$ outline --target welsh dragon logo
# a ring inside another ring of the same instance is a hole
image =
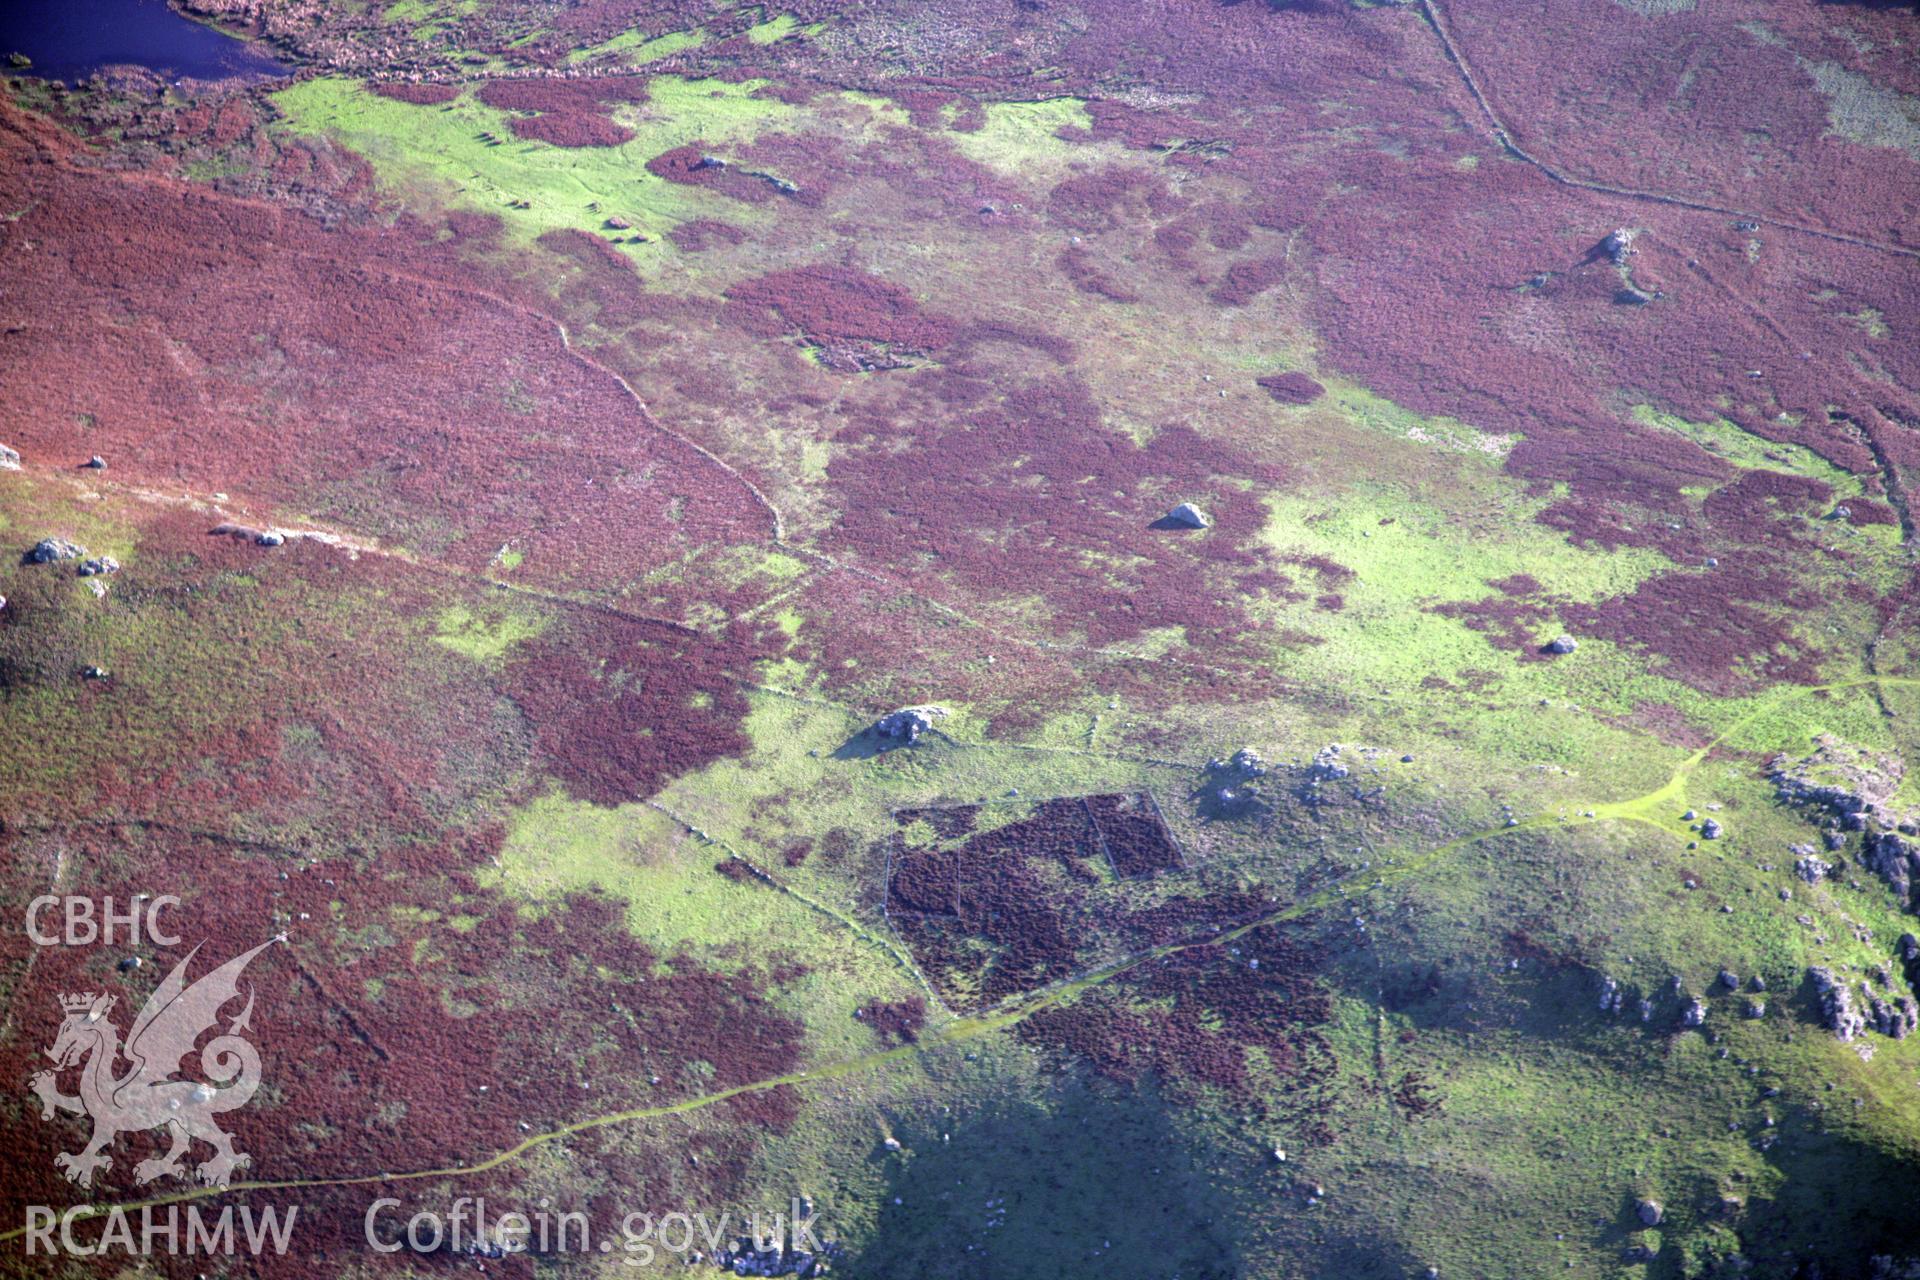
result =
[[[216,1122],[216,1116],[243,1106],[261,1082],[259,1053],[241,1033],[249,1030],[254,998],[250,989],[245,1007],[199,1053],[204,1082],[174,1078],[204,1032],[216,1025],[222,1008],[239,995],[238,981],[247,964],[283,935],[237,956],[189,986],[184,976],[198,946],[170,972],[136,1017],[123,1048],[118,1028],[109,1016],[118,998],[110,994],[68,994],[60,997],[65,1018],[47,1055],[57,1065],[32,1076],[29,1087],[40,1098],[44,1120],[60,1112],[90,1115],[94,1126],[91,1139],[80,1152],[58,1154],[55,1161],[69,1180],[84,1188],[112,1161],[106,1150],[121,1132],[165,1128],[172,1144],[164,1155],[137,1163],[134,1176],[138,1185],[186,1173],[182,1160],[194,1139],[213,1148],[214,1155],[194,1169],[200,1182],[225,1187],[235,1170],[251,1163]],[[58,1074],[77,1066],[80,1070],[78,1097],[59,1093]]]

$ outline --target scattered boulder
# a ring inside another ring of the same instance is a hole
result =
[[[1598,1009],[1604,1013],[1618,1013],[1621,1009],[1624,995],[1617,980],[1610,976],[1603,977]]]
[[[1572,635],[1562,633],[1543,646],[1543,651],[1550,654],[1564,655],[1574,653],[1578,646],[1577,641]]]
[[[1712,840],[1719,840],[1724,834],[1724,828],[1716,819],[1708,818],[1701,823],[1700,834],[1703,839]]]
[[[1608,234],[1596,248],[1616,265],[1624,265],[1633,248],[1638,232],[1637,228],[1627,227],[1619,227]]]
[[[1164,519],[1174,525],[1195,529],[1204,529],[1210,527],[1212,521],[1203,511],[1191,502],[1182,502],[1168,512]]]
[[[109,555],[84,560],[77,570],[78,576],[83,577],[102,576],[117,573],[121,567],[117,559]]]
[[[1698,997],[1693,997],[1688,1002],[1682,1013],[1681,1024],[1687,1027],[1698,1027],[1704,1025],[1708,1012],[1708,1008],[1704,1000]]]
[[[84,546],[62,538],[44,538],[26,556],[28,563],[43,564],[85,558],[88,553]]]
[[[85,679],[92,680],[106,679],[110,673],[104,668],[97,665],[89,665],[84,667],[81,674]]]
[[[1649,291],[1629,283],[1616,291],[1612,300],[1619,305],[1644,306],[1656,300],[1662,295],[1656,291]]]
[[[1738,976],[1730,970],[1723,968],[1718,975],[1719,982],[1729,990],[1737,989],[1741,983]]]
[[[277,547],[283,545],[287,540],[284,534],[274,530],[257,528],[253,526],[232,522],[224,522],[209,530],[209,536],[222,536],[231,537],[237,540],[250,541],[262,547]]]
[[[607,217],[604,221],[604,226],[609,229],[616,230],[630,230],[632,225],[627,219],[617,215]]]
[[[82,469],[101,470],[105,470],[107,465],[103,457],[99,455],[92,455],[86,463],[82,464]]]
[[[1331,744],[1317,752],[1308,770],[1309,777],[1312,782],[1334,781],[1346,778],[1350,775],[1350,768],[1340,760],[1342,749],[1339,744]]]
[[[1643,1198],[1636,1202],[1635,1213],[1642,1226],[1653,1227],[1660,1225],[1664,1219],[1664,1208],[1659,1202],[1649,1198]]]
[[[908,746],[916,744],[922,735],[933,728],[933,717],[947,715],[946,709],[932,706],[915,706],[898,709],[883,716],[873,724],[872,731],[880,738],[896,741]]]
[[[21,469],[21,456],[18,451],[4,444],[0,444],[0,469]]]
[[[1800,854],[1795,863],[1795,874],[1807,884],[1816,884],[1825,879],[1832,870],[1832,865],[1811,852]]]
[[[1744,1006],[1744,1016],[1749,1019],[1757,1020],[1764,1018],[1766,1007],[1765,1001],[1757,999],[1749,999]]]

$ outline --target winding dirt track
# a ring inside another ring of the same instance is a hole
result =
[[[1146,949],[975,1016],[958,1018],[917,1042],[666,1104],[593,1116],[538,1134],[470,1164],[406,1171],[377,1171],[333,1178],[244,1181],[224,1187],[197,1187],[149,1199],[75,1207],[76,1216],[87,1219],[117,1210],[167,1205],[244,1192],[314,1189],[473,1176],[507,1165],[536,1150],[582,1132],[696,1112],[741,1095],[847,1077],[1004,1030],[1147,963],[1181,952],[1230,943],[1257,929],[1304,918],[1361,892],[1383,889],[1406,880],[1458,851],[1492,838],[1567,825],[1560,816],[1541,814],[1507,825],[1470,832],[1401,859],[1383,858],[1363,876],[1353,876],[1229,930]],[[619,385],[648,426],[692,450],[737,483],[769,517],[769,542],[826,570],[850,572],[894,589],[910,591],[934,608],[997,639],[1030,647],[1210,669],[1205,663],[1040,640],[1001,632],[904,583],[790,542],[780,508],[742,472],[707,448],[659,422],[627,378],[580,349],[565,324],[553,316],[484,287],[459,284],[386,267],[369,267],[397,281],[474,298],[551,326],[569,358]],[[1918,260],[1919,250],[1721,206],[1706,200],[1623,187],[1565,172],[1521,147],[1490,101],[1450,32],[1438,0],[1419,0],[1422,13],[1469,91],[1495,140],[1506,152],[1564,187],[1717,215],[1743,218],[1853,247]],[[1646,825],[1683,840],[1689,833],[1676,815],[1691,774],[1729,737],[1778,705],[1816,694],[1866,687],[1920,688],[1920,678],[1872,676],[1825,685],[1794,688],[1732,724],[1680,764],[1662,786],[1631,799],[1587,803],[1594,820]],[[836,910],[802,897],[803,904],[826,913],[925,979],[900,949]],[[488,577],[496,587],[536,595],[566,607],[591,608],[657,623],[611,606]],[[406,556],[408,562],[428,571],[470,577],[453,566]],[[1903,533],[1912,536],[1901,487],[1889,486],[1900,497]],[[394,555],[375,546],[354,544],[356,553]],[[661,810],[696,836],[710,839],[677,815]],[[23,1227],[0,1232],[0,1241],[24,1236]],[[145,175],[121,174],[115,180],[147,180]],[[14,121],[0,119],[0,125],[21,133]],[[770,876],[772,887],[793,893]]]
[[[1046,989],[1019,997],[983,1014],[959,1018],[915,1043],[846,1059],[659,1106],[623,1110],[586,1118],[530,1136],[513,1146],[469,1164],[407,1171],[382,1171],[330,1178],[245,1181],[222,1187],[198,1187],[151,1199],[74,1207],[76,1221],[120,1210],[138,1210],[244,1192],[302,1190],[467,1177],[499,1168],[545,1146],[582,1132],[697,1112],[741,1095],[832,1080],[869,1071],[899,1060],[964,1043],[1014,1026],[1044,1010],[1070,1003],[1082,994],[1142,965],[1177,953],[1229,944],[1262,927],[1298,920],[1361,893],[1386,888],[1408,879],[1455,852],[1495,837],[1568,826],[1564,816],[1540,814],[1506,825],[1470,832],[1401,860],[1386,859],[1362,876],[1353,875],[1267,914],[1227,930],[1147,949],[1088,971]],[[1808,696],[1870,686],[1920,688],[1920,677],[1881,677],[1796,688],[1739,719],[1677,765],[1667,781],[1650,792],[1624,800],[1590,803],[1591,822],[1619,821],[1648,826],[1683,840],[1691,834],[1677,814],[1690,776],[1731,736],[1779,706]],[[25,1226],[0,1233],[0,1242],[25,1235]]]
[[[1511,156],[1531,166],[1559,185],[1581,190],[1747,220],[1843,244],[1919,260],[1920,250],[1863,238],[1801,222],[1736,209],[1701,199],[1616,185],[1571,174],[1543,160],[1520,145],[1492,105],[1450,31],[1437,0],[1420,0],[1421,10],[1484,117],[1496,142]]]

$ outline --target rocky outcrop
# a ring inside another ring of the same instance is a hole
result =
[[[1343,748],[1338,744],[1330,744],[1316,754],[1308,770],[1309,779],[1315,782],[1333,781],[1347,778],[1350,773],[1349,767],[1339,759]]]
[[[910,746],[916,744],[922,735],[933,728],[933,718],[948,714],[944,708],[932,706],[914,706],[899,709],[884,715],[872,725],[872,731],[878,737]]]
[[[1243,747],[1227,759],[1208,760],[1200,790],[1203,804],[1221,816],[1235,816],[1267,807],[1269,803],[1262,782],[1269,773],[1268,765],[1251,747]]]
[[[1858,984],[1862,1007],[1869,1029],[1893,1039],[1903,1039],[1912,1034],[1920,1023],[1920,1004],[1910,992],[1900,990],[1892,973],[1886,965],[1878,965],[1870,973],[1868,979]],[[1911,964],[1903,977],[1911,986]],[[1908,948],[1902,945],[1901,952],[1903,961]],[[1913,935],[1903,935],[1903,941]]]
[[[1920,847],[1896,831],[1869,833],[1862,846],[1861,862],[1886,882],[1900,901],[1908,906],[1920,906],[1920,894],[1916,894],[1916,886],[1920,886]]]
[[[1902,905],[1920,911],[1920,845],[1912,838],[1920,835],[1920,815],[1898,806],[1895,799],[1904,777],[1904,764],[1897,755],[1857,746],[1825,734],[1815,738],[1816,750],[1797,760],[1781,754],[1769,763],[1769,775],[1782,802],[1826,814],[1829,830],[1825,833],[1828,851],[1839,850],[1846,842],[1845,831],[1863,832],[1860,862],[1887,884]],[[1793,851],[1802,856],[1795,869],[1805,880],[1813,870],[1832,869],[1798,845]]]
[[[62,538],[45,538],[40,541],[27,553],[26,561],[33,564],[44,564],[85,558],[88,553],[84,546]]]
[[[1815,738],[1816,750],[1797,760],[1782,754],[1769,762],[1769,776],[1780,799],[1792,805],[1824,809],[1842,818],[1850,829],[1861,830],[1870,818],[1884,828],[1897,828],[1906,817],[1889,806],[1902,781],[1905,768],[1899,756],[1849,744],[1824,733]]]
[[[1831,970],[1822,965],[1809,968],[1809,977],[1813,984],[1821,1013],[1822,1025],[1842,1041],[1852,1041],[1863,1032],[1866,1026],[1866,1018],[1855,1006],[1850,992],[1845,982]]]

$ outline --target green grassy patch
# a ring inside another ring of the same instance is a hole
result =
[[[434,641],[452,651],[478,662],[496,662],[520,643],[535,638],[545,630],[550,620],[542,614],[504,608],[492,616],[483,616],[467,605],[455,603],[443,610],[435,621]]]

